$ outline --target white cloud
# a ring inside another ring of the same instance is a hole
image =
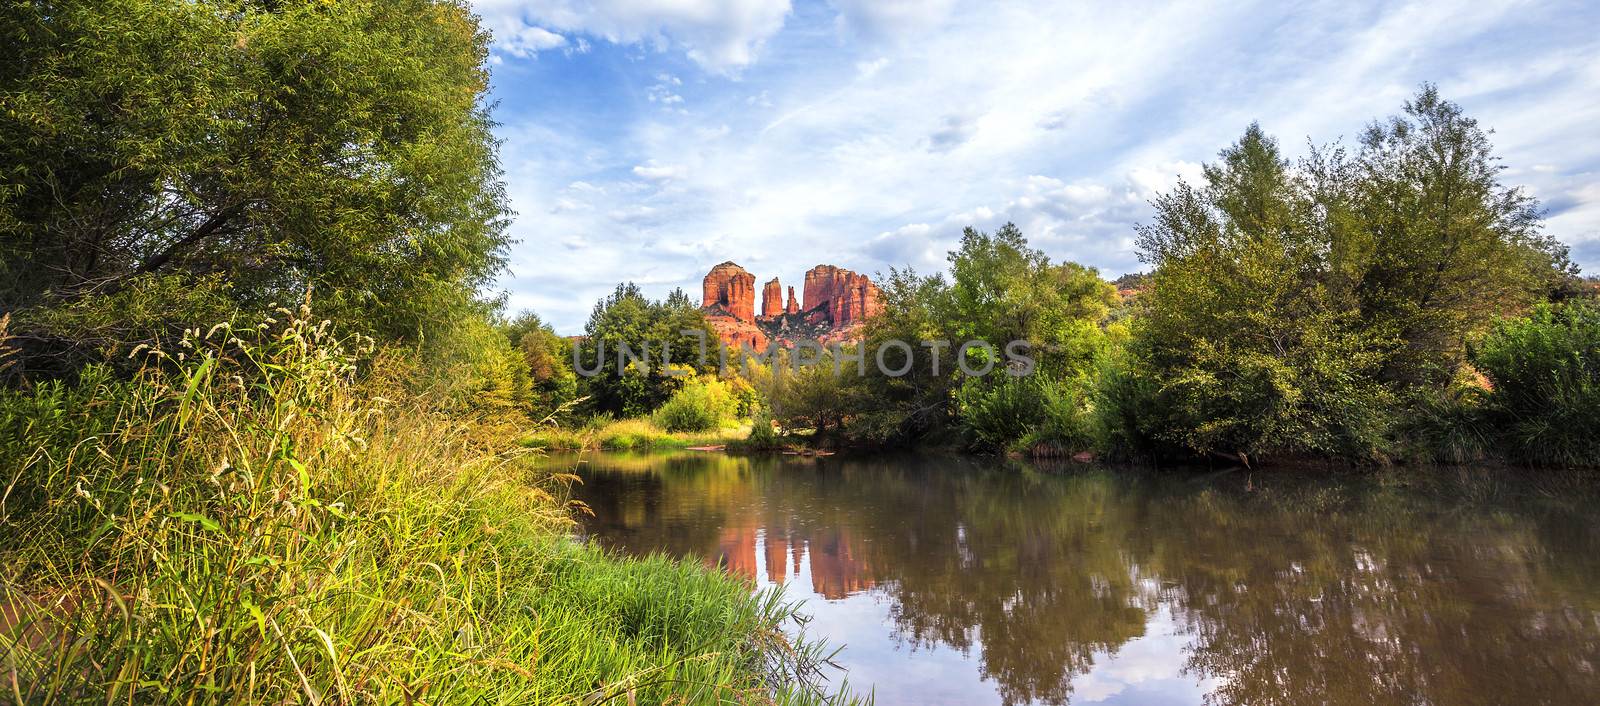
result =
[[[658,103],[664,106],[671,106],[681,104],[685,102],[682,96],[674,92],[676,88],[682,85],[682,80],[671,74],[663,73],[657,75],[656,82],[647,90],[647,99],[653,103]]]
[[[860,62],[856,63],[857,71],[857,75],[862,79],[869,79],[875,76],[885,68],[891,61],[885,57],[879,57],[873,60]]]
[[[543,26],[570,33],[580,33],[618,44],[648,44],[659,48],[680,47],[692,60],[711,71],[725,73],[738,70],[754,61],[765,41],[780,30],[791,11],[790,0],[474,0],[473,5],[494,33],[499,50],[519,56],[517,39],[527,28]]]
[[[955,4],[955,0],[828,0],[839,13],[838,19],[841,29],[871,38],[898,38],[910,34],[928,30],[938,25],[948,18]]]
[[[505,53],[522,58],[530,57],[541,51],[568,46],[566,37],[537,26],[525,25],[499,38],[498,44]]]
[[[686,175],[686,169],[680,165],[657,165],[653,163],[646,165],[638,165],[633,167],[632,172],[635,176],[654,181],[660,181],[681,178]]]
[[[1430,80],[1491,128],[1513,183],[1524,183],[1553,211],[1546,230],[1573,243],[1581,263],[1600,267],[1600,144],[1587,137],[1600,119],[1600,44],[1558,9],[1478,2],[1288,6],[1254,0],[1201,4],[1096,6],[1039,1],[1001,4],[956,1],[923,15],[895,15],[909,5],[835,1],[826,9],[788,15],[788,3],[615,0],[588,4],[504,0],[502,16],[565,34],[569,46],[587,36],[716,53],[714,47],[745,46],[703,66],[713,71],[740,70],[739,80],[686,74],[683,57],[647,52],[618,69],[616,82],[585,87],[624,102],[637,95],[635,112],[609,110],[587,121],[530,112],[502,115],[507,177],[525,243],[512,256],[514,302],[545,312],[566,333],[580,325],[591,303],[621,279],[692,288],[709,265],[732,258],[760,276],[798,284],[802,271],[823,261],[869,273],[902,264],[937,270],[967,224],[990,230],[1010,219],[1054,259],[1075,259],[1114,275],[1140,268],[1133,252],[1134,224],[1150,220],[1149,199],[1183,179],[1197,181],[1200,167],[1257,119],[1292,154],[1303,153],[1308,135],[1322,142],[1355,135],[1368,120],[1394,113],[1421,81]],[[875,36],[912,32],[916,41],[882,41],[865,35]],[[734,5],[749,6],[749,19],[737,19]],[[581,242],[581,250],[543,244]]]

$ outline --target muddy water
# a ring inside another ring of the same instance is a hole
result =
[[[1014,462],[915,457],[747,459],[700,453],[637,456],[596,454],[553,460],[585,478],[577,495],[596,512],[584,531],[596,541],[631,554],[662,551],[710,562],[806,601],[810,632],[846,646],[840,658],[853,688],[872,688],[878,704],[1401,704],[1600,703],[1600,490],[1594,480],[1475,471],[1393,476],[1226,472],[1161,474],[1077,467],[1046,469]]]

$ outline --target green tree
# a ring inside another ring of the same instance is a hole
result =
[[[1155,200],[1156,219],[1139,230],[1140,259],[1154,266],[1135,324],[1133,374],[1155,379],[1155,396],[1138,428],[1196,452],[1313,453],[1370,457],[1383,454],[1394,417],[1392,408],[1450,383],[1463,361],[1465,341],[1503,312],[1513,312],[1570,282],[1573,272],[1563,247],[1540,232],[1537,205],[1514,188],[1502,186],[1485,131],[1426,85],[1400,116],[1368,128],[1353,159],[1340,149],[1319,149],[1293,167],[1257,124],[1206,169],[1203,187],[1184,184]]]
[[[304,1],[53,0],[6,4],[0,10],[0,37],[9,58],[0,64],[0,256],[0,310],[61,306],[84,298],[126,296],[139,280],[158,276],[192,284],[212,275],[226,280],[229,300],[254,306],[293,300],[314,286],[319,308],[373,333],[404,336],[452,314],[502,266],[506,206],[486,102],[488,37],[465,2],[450,0],[350,0],[335,3]]]
[[[509,344],[519,351],[528,369],[531,386],[529,404],[533,417],[540,420],[554,413],[577,398],[577,376],[572,365],[572,343],[559,335],[534,312],[528,311],[500,324],[500,329]]]
[[[785,351],[772,365],[768,376],[763,376],[763,390],[771,410],[771,418],[787,429],[811,428],[818,439],[838,434],[847,417],[860,412],[862,407],[859,401],[852,398],[854,369],[849,368],[837,369],[831,353],[825,353],[812,360],[810,352],[803,354]],[[807,360],[796,360],[801,355],[809,356]]]
[[[1099,326],[1116,304],[1115,289],[1099,277],[1097,270],[1071,262],[1052,264],[1046,254],[1031,247],[1015,224],[1008,223],[991,235],[969,227],[965,229],[958,249],[948,254],[952,275],[950,296],[952,331],[958,342],[975,339],[990,342],[998,351],[1011,341],[1026,341],[1035,349],[1041,370],[1054,377],[1074,377],[1086,374],[1105,344]]]
[[[680,290],[675,290],[663,301],[651,301],[631,282],[618,285],[613,293],[596,304],[589,319],[577,355],[582,375],[579,391],[589,398],[586,405],[590,411],[633,416],[648,414],[669,399],[691,373],[709,373],[717,369],[719,339],[699,308]]]
[[[1495,157],[1487,132],[1458,105],[1441,98],[1435,86],[1426,85],[1404,107],[1403,114],[1369,126],[1361,138],[1361,149],[1352,165],[1332,164],[1333,188],[1350,194],[1334,208],[1340,219],[1333,250],[1347,258],[1342,269],[1351,276],[1363,319],[1394,343],[1384,364],[1385,378],[1410,384],[1448,380],[1462,360],[1467,336],[1485,329],[1498,315],[1525,307],[1540,295],[1560,287],[1575,274],[1564,246],[1543,233],[1538,203],[1518,187],[1502,185],[1497,179],[1504,168]]]
[[[873,356],[895,340],[912,345],[913,367],[903,376],[877,375],[876,365],[869,365],[869,376],[846,379],[847,389],[831,393],[835,410],[848,399],[848,410],[840,410],[838,417],[850,417],[850,435],[873,442],[898,443],[921,440],[948,429],[954,421],[953,389],[958,383],[953,374],[956,364],[951,316],[953,308],[949,283],[941,274],[919,275],[911,269],[892,269],[881,284],[880,311],[864,325],[861,348]],[[884,353],[885,363],[893,370],[905,365],[901,350]],[[924,341],[945,342],[932,347],[920,345]]]
[[[1155,266],[1142,299],[1144,315],[1136,324],[1136,346],[1144,367],[1136,372],[1159,379],[1165,419],[1158,420],[1159,436],[1198,452],[1224,451],[1254,455],[1272,451],[1372,453],[1385,431],[1373,414],[1388,401],[1386,389],[1375,381],[1382,360],[1376,346],[1358,328],[1356,313],[1325,278],[1330,222],[1319,215],[1317,194],[1308,181],[1294,176],[1274,141],[1253,123],[1238,143],[1223,151],[1219,162],[1205,167],[1203,189],[1183,184],[1155,200],[1156,221],[1139,229],[1140,259]]]
[[[1092,269],[1070,262],[1052,263],[1046,254],[1031,247],[1019,229],[1009,223],[992,234],[966,228],[958,248],[950,253],[951,278],[893,270],[882,286],[881,312],[867,323],[862,346],[871,358],[893,342],[904,341],[913,347],[913,364],[905,375],[889,377],[870,365],[868,375],[847,380],[847,393],[840,399],[852,401],[848,427],[852,435],[880,442],[902,442],[945,435],[954,425],[963,424],[975,442],[984,447],[1003,446],[1014,439],[996,440],[994,430],[1034,430],[1047,426],[1058,429],[1082,398],[1074,389],[1085,381],[1110,343],[1102,326],[1116,302],[1115,290]],[[1026,345],[1016,351],[1034,360],[1034,383],[1021,387],[1007,383],[1007,346],[1014,341]],[[967,379],[958,366],[960,347],[966,341],[983,341],[993,348],[970,347],[966,356],[968,368],[981,369],[994,362],[992,373],[980,379]],[[1038,399],[1051,399],[1050,408],[1024,404],[999,404],[999,396],[1015,401],[1013,392],[1024,388]],[[884,354],[888,368],[898,369],[903,361],[900,351]],[[976,420],[971,415],[991,412],[1007,417]],[[923,341],[946,342],[938,347],[922,346]],[[1012,415],[1026,409],[1026,417]]]

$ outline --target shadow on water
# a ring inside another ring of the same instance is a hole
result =
[[[878,703],[1214,703],[1218,704],[1589,703],[1600,688],[1600,498],[1594,479],[1467,470],[1401,476],[1288,473],[1168,474],[1080,467],[1049,469],[1009,461],[938,457],[749,458],[685,453],[647,456],[599,455],[549,460],[574,467],[586,482],[575,493],[595,511],[584,532],[618,551],[697,557],[806,600],[815,631],[843,645],[852,684],[876,686]]]

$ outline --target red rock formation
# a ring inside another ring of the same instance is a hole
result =
[[[859,542],[854,542],[848,528],[821,529],[811,536],[807,545],[813,591],[829,600],[837,600],[873,587],[875,582],[871,565],[853,550]]]
[[[708,309],[719,306],[736,320],[750,322],[754,321],[754,287],[755,277],[738,265],[730,261],[717,265],[703,278],[703,307]]]
[[[768,580],[773,583],[783,583],[786,578],[787,560],[789,553],[789,547],[786,538],[776,535],[769,529],[764,536],[765,562],[764,562]]]
[[[848,341],[858,336],[858,324],[878,310],[879,290],[866,276],[830,265],[819,265],[805,274],[803,305],[796,300],[794,287],[788,287],[786,304],[782,297],[783,288],[777,277],[764,284],[760,317],[756,316],[754,289],[755,276],[731,261],[718,264],[704,277],[702,306],[709,322],[725,345],[736,348],[747,346],[760,353],[775,342],[786,347],[801,339],[814,338],[825,344]]]
[[[764,285],[762,299],[762,317],[769,318],[781,315],[783,311],[782,290],[779,279],[775,277]]]
[[[719,558],[715,563],[729,573],[754,580],[757,576],[756,535],[753,527],[724,527],[718,541]]]
[[[748,347],[757,352],[763,352],[769,344],[769,339],[766,333],[754,322],[739,320],[711,309],[707,314],[708,321],[724,345],[737,349]]]
[[[830,265],[818,265],[805,273],[803,310],[808,312],[825,307],[833,327],[847,327],[874,314],[878,311],[879,290],[866,276]]]

